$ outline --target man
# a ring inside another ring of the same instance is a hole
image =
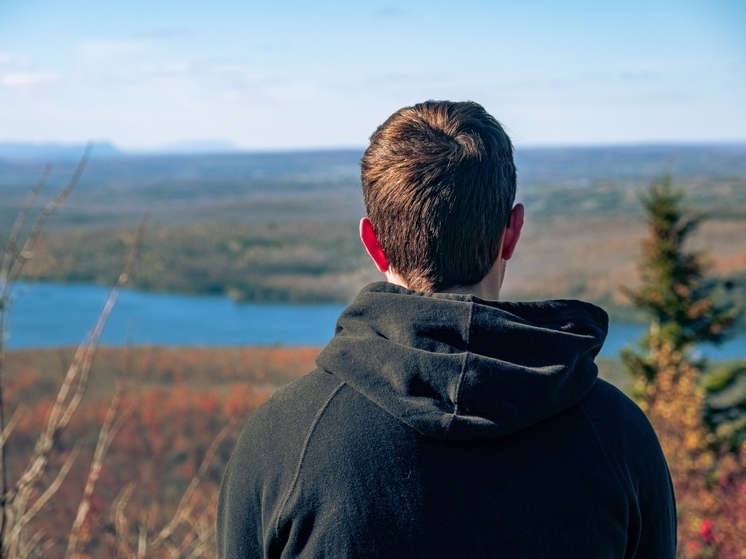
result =
[[[220,558],[274,557],[395,558],[673,558],[675,554],[675,515],[670,477],[656,437],[642,412],[619,391],[598,378],[594,360],[605,338],[608,318],[604,310],[580,301],[498,302],[506,262],[514,253],[523,222],[523,206],[514,204],[516,177],[511,142],[498,122],[476,103],[427,102],[395,112],[374,134],[362,160],[362,187],[368,217],[361,220],[360,237],[372,259],[388,281],[368,285],[338,319],[335,337],[317,358],[318,369],[281,390],[255,412],[243,432],[225,473],[218,508],[218,549]]]

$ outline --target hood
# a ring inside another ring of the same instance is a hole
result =
[[[480,440],[508,435],[552,416],[574,405],[588,393],[597,378],[597,368],[593,360],[600,350],[607,333],[608,316],[601,308],[580,301],[564,300],[523,303],[485,301],[470,295],[416,292],[386,282],[377,282],[365,287],[338,320],[334,338],[316,359],[318,367],[336,376],[399,420],[426,436],[446,440]]]

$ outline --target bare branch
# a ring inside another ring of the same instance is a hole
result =
[[[146,550],[147,534],[147,530],[142,524],[139,529],[137,556],[138,559],[145,557]]]
[[[51,542],[47,541],[42,547],[41,553],[37,551],[37,549],[43,537],[43,532],[39,529],[19,547],[18,557],[24,558],[41,557],[43,556],[44,551],[48,550]]]
[[[208,546],[214,546],[215,524],[212,520],[207,518],[209,511],[214,510],[217,502],[217,495],[213,495],[206,507],[203,510],[201,515],[191,523],[192,533],[196,536],[196,540],[188,540],[189,533],[185,537],[179,550],[178,558],[186,555],[188,557],[202,557]],[[193,545],[194,547],[190,552],[189,547]]]
[[[88,339],[80,345],[70,366],[45,425],[45,429],[38,440],[29,466],[19,481],[19,488],[30,484],[40,476],[46,464],[48,454],[59,432],[65,428],[81,400],[85,389],[92,361],[101,334],[113,308],[122,287],[127,281],[134,267],[139,249],[141,245],[147,220],[147,215],[141,222],[137,232],[135,243],[131,250],[126,264],[114,288],[111,292],[103,308],[96,324]],[[69,403],[65,404],[70,390],[76,383],[76,391]]]
[[[4,413],[4,366],[5,358],[4,329],[4,315],[8,301],[11,283],[8,279],[10,269],[16,252],[17,240],[26,217],[38,194],[44,186],[51,171],[51,165],[46,165],[41,177],[27,195],[19,211],[7,241],[0,271],[0,431],[3,435],[3,442],[0,446],[0,554],[4,548],[4,537],[6,529],[7,483],[6,457],[4,443],[9,433],[5,428]]]
[[[69,195],[76,186],[84,170],[90,156],[93,147],[93,143],[89,142],[68,185],[53,198],[40,213],[29,234],[20,253],[16,257],[15,261],[10,268],[7,278],[7,282],[12,284],[15,279],[20,273],[25,263],[32,255],[41,232],[46,221],[49,216]]]
[[[17,408],[7,424],[0,435],[0,447],[3,447],[9,436],[19,419],[23,411],[21,407]]]
[[[47,164],[41,176],[35,185],[27,195],[18,213],[10,234],[7,241],[2,265],[0,268],[0,297],[4,298],[6,291],[8,274],[17,246],[18,236],[32,205],[39,193],[45,185],[51,172],[52,168],[52,164]]]
[[[193,477],[184,493],[175,513],[172,519],[161,531],[155,540],[152,542],[151,547],[156,548],[163,544],[174,532],[181,523],[185,522],[194,507],[193,498],[197,488],[204,477],[215,454],[220,444],[234,427],[238,420],[238,416],[233,416],[230,420],[217,435],[206,453],[197,474]]]
[[[112,505],[112,519],[114,527],[115,547],[115,557],[122,557],[128,559],[134,555],[127,543],[128,523],[124,513],[126,506],[136,487],[136,482],[130,482],[125,488],[117,497]]]
[[[42,477],[48,463],[50,452],[60,432],[66,427],[79,404],[84,393],[93,357],[97,348],[100,336],[112,310],[121,289],[128,279],[134,267],[138,251],[141,245],[147,220],[147,216],[142,220],[138,229],[135,242],[124,268],[102,311],[92,332],[78,348],[53,405],[47,416],[44,428],[37,441],[28,465],[15,485],[12,505],[15,518],[22,518],[34,484]],[[68,395],[75,384],[75,392],[68,402]]]
[[[28,523],[57,491],[67,475],[80,450],[80,446],[78,443],[69,454],[58,474],[55,479],[23,516],[18,519],[11,532],[11,548],[14,542],[19,540],[23,529]]]
[[[98,342],[101,334],[115,305],[122,287],[127,283],[136,263],[137,256],[141,247],[149,216],[145,215],[142,219],[137,231],[134,243],[124,267],[106,302],[97,322],[89,338],[87,345],[81,353],[79,362],[77,352],[71,368],[72,370],[78,362],[78,370],[74,372],[80,374],[76,392],[60,420],[58,429],[66,426],[79,403],[84,393],[93,357],[98,346]]]
[[[80,531],[89,512],[91,499],[102,468],[104,458],[111,442],[125,420],[133,411],[131,407],[123,414],[116,418],[120,406],[126,390],[127,379],[129,372],[131,345],[128,350],[127,364],[121,377],[117,383],[117,389],[108,409],[106,416],[102,425],[92,461],[89,470],[83,495],[79,504],[77,514],[70,533],[65,558],[72,557],[77,553]]]

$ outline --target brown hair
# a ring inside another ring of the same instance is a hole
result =
[[[364,203],[376,236],[391,268],[414,290],[437,291],[457,286],[476,284],[482,280],[497,259],[500,239],[508,223],[516,189],[516,175],[511,141],[500,124],[476,102],[431,101],[403,108],[386,120],[373,134],[361,162],[361,174]]]

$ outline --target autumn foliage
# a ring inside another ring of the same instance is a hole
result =
[[[709,369],[706,361],[694,358],[695,343],[719,343],[725,340],[741,312],[741,306],[730,292],[734,286],[715,278],[708,278],[702,254],[687,249],[686,242],[702,220],[690,216],[683,205],[683,191],[673,188],[670,177],[664,177],[652,184],[642,201],[648,217],[650,236],[644,241],[641,265],[643,284],[637,291],[628,291],[637,306],[647,311],[651,319],[651,326],[641,345],[641,353],[626,350],[621,356],[636,379],[635,395],[658,434],[671,474],[677,502],[678,530],[678,557],[682,559],[729,559],[746,558],[746,444],[740,435],[743,425],[739,403],[723,414],[727,419],[716,425],[706,424],[707,388],[713,391],[714,383],[704,384],[701,377]],[[733,381],[742,369],[737,366],[727,378]]]
[[[139,535],[144,529],[152,537],[173,518],[181,498],[196,475],[215,436],[233,419],[234,425],[217,449],[192,499],[195,516],[207,525],[214,526],[216,498],[221,476],[244,421],[277,387],[313,368],[313,360],[318,351],[314,348],[281,349],[269,348],[180,349],[151,347],[134,349],[132,387],[125,396],[121,406],[127,416],[106,454],[88,513],[81,530],[80,557],[135,557]],[[29,532],[43,534],[39,547],[44,557],[63,557],[96,443],[97,430],[90,427],[103,424],[110,403],[101,392],[80,405],[67,428],[56,442],[51,458],[50,471],[56,472],[78,443],[81,449],[64,483],[28,527]],[[53,385],[44,381],[48,366],[60,357],[55,350],[8,353],[9,378],[6,388],[11,414],[20,406],[22,413],[7,443],[8,475],[13,480],[25,467],[50,406],[51,396],[38,388]],[[94,366],[110,374],[123,366],[126,350],[122,348],[101,348]],[[214,557],[214,547],[208,547],[199,557]],[[165,547],[148,557],[166,556],[169,549]]]
[[[676,495],[678,518],[678,556],[682,559],[736,559],[746,557],[746,446],[731,452],[727,446],[723,446],[704,424],[702,417],[704,392],[699,383],[699,371],[679,352],[675,351],[670,343],[658,344],[653,341],[654,364],[658,373],[652,383],[639,382],[644,395],[640,402],[658,435],[669,466]]]

